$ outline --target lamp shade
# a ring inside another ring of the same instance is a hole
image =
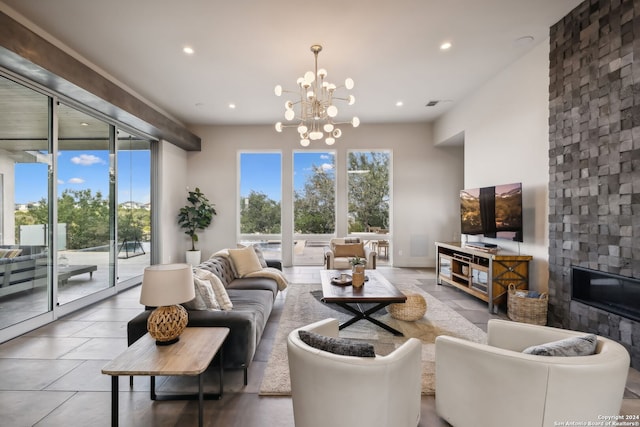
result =
[[[188,264],[157,264],[145,268],[143,278],[140,299],[141,304],[154,307],[166,306],[178,304],[192,300],[195,296],[192,267]]]

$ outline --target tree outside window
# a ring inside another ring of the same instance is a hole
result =
[[[389,230],[390,190],[390,151],[353,151],[348,153],[348,179],[349,233],[372,232],[383,230]]]

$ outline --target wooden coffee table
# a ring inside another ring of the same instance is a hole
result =
[[[223,389],[223,373],[222,346],[229,332],[229,328],[219,327],[190,327],[183,331],[178,342],[174,344],[165,346],[158,346],[148,333],[129,347],[121,354],[103,367],[102,374],[112,375],[112,426],[118,427],[118,376],[151,376],[151,400],[172,400],[199,399],[199,426],[203,426],[203,399],[218,399],[222,397]],[[155,390],[155,376],[198,376],[199,386],[197,394],[158,395]],[[220,369],[219,394],[203,394],[203,373],[220,350]]]
[[[331,278],[339,277],[341,273],[351,273],[343,270],[320,270],[323,295],[322,302],[336,304],[355,315],[351,319],[339,325],[339,329],[343,329],[362,319],[366,320],[398,336],[404,336],[401,332],[382,322],[371,317],[372,314],[393,303],[402,303],[406,302],[407,297],[402,293],[376,270],[365,270],[365,274],[368,279],[362,287],[335,285],[331,283]],[[374,303],[374,306],[365,310],[361,304]]]

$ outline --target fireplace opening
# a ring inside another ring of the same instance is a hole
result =
[[[640,280],[614,274],[573,266],[572,271],[572,299],[579,302],[640,322]]]

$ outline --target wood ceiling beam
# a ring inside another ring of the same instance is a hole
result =
[[[167,117],[101,75],[92,69],[33,32],[4,13],[0,12],[0,65],[9,70],[73,100],[90,107],[116,120],[157,138],[166,140],[187,151],[199,151],[201,147],[201,139],[180,124]]]

